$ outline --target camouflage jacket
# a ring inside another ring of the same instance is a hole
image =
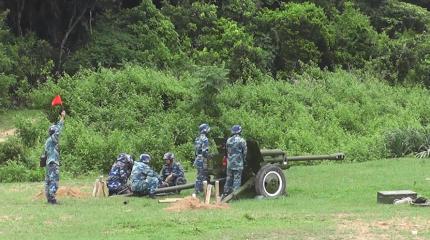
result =
[[[134,182],[145,181],[147,177],[153,177],[160,178],[160,177],[150,166],[145,163],[139,162],[135,162],[131,173],[131,180],[132,184]]]
[[[164,164],[160,174],[164,181],[171,173],[173,173],[173,177],[184,177],[184,171],[182,167],[179,163],[175,162],[174,161],[171,165],[165,164]]]
[[[242,170],[246,161],[247,147],[246,142],[240,135],[236,134],[235,134],[228,139],[226,143],[227,153],[227,161],[228,159],[227,168],[228,168],[232,170]]]
[[[111,189],[117,189],[122,187],[126,185],[131,173],[131,166],[128,164],[121,161],[116,161],[118,162],[115,162],[110,171],[109,176],[107,182],[108,187]]]
[[[46,153],[47,158],[46,163],[46,165],[48,165],[52,162],[57,163],[55,164],[59,165],[60,158],[59,149],[59,137],[64,125],[64,121],[60,120],[55,126],[55,132],[50,136],[48,138],[45,143],[44,149]]]
[[[204,134],[200,134],[195,140],[195,145],[194,143],[195,149],[195,156],[198,157],[202,157],[206,159],[208,158],[209,154],[209,141],[206,135]]]

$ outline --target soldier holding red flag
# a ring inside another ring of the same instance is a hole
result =
[[[58,189],[59,175],[59,163],[60,159],[59,146],[59,137],[64,125],[64,120],[66,113],[63,109],[60,115],[60,120],[55,124],[50,127],[48,131],[50,136],[46,140],[44,149],[45,153],[46,163],[45,186],[45,191],[48,203],[53,204],[57,204],[56,193]],[[54,98],[52,102],[52,106],[58,105],[58,104],[62,105],[61,97],[59,95]]]

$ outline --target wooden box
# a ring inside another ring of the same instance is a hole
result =
[[[378,203],[387,204],[393,204],[393,201],[396,199],[401,199],[406,197],[410,197],[413,199],[417,198],[417,193],[410,190],[397,190],[393,191],[381,191],[377,192],[377,201]]]

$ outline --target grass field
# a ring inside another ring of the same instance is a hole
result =
[[[315,166],[297,166],[287,170],[288,196],[270,200],[244,199],[232,202],[227,209],[205,210],[195,210],[180,212],[169,212],[163,209],[168,206],[151,199],[118,197],[100,199],[90,198],[63,198],[58,206],[47,205],[44,200],[34,200],[34,196],[43,188],[43,183],[0,184],[0,239],[138,239],[216,239],[430,239],[430,207],[415,207],[407,205],[381,205],[376,203],[376,192],[383,190],[411,189],[423,196],[430,197],[430,181],[426,180],[430,175],[430,159],[423,159],[406,158],[404,159],[391,159],[360,163],[347,163],[343,164],[331,163]],[[61,181],[60,185],[78,187],[86,193],[91,191],[94,178]],[[122,204],[127,199],[129,204]],[[189,194],[190,190],[181,194]]]

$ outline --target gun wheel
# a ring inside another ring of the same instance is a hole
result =
[[[285,193],[286,185],[286,181],[285,176],[281,168],[275,165],[266,165],[257,172],[256,180],[255,184],[256,192],[259,195],[270,198],[274,198],[282,195]]]

